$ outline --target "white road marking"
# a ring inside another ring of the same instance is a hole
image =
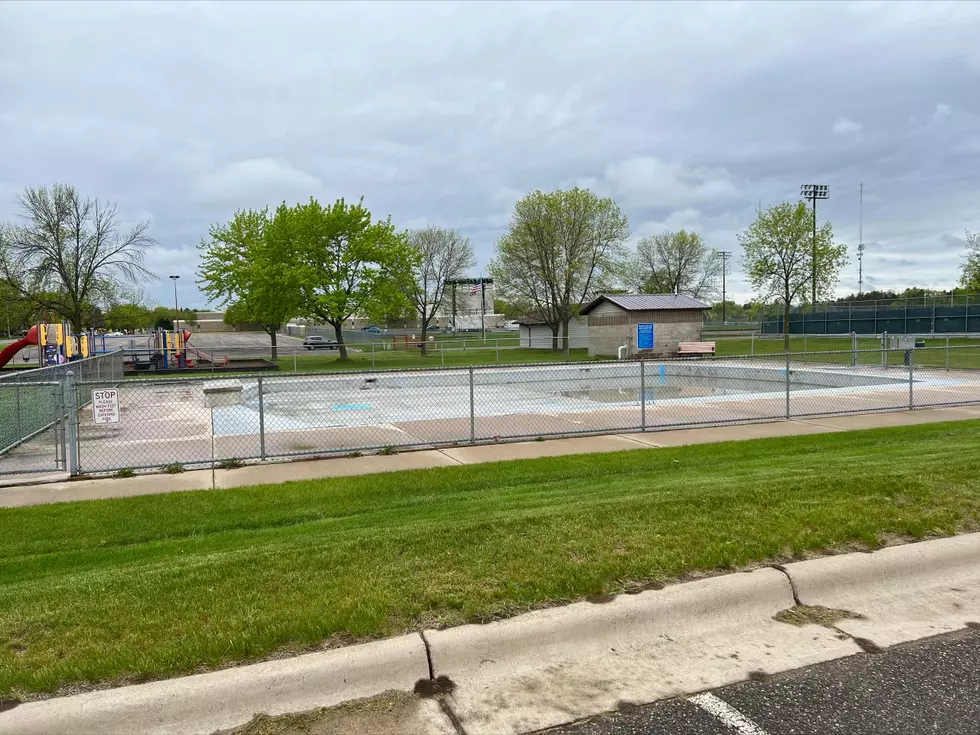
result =
[[[711,693],[703,693],[689,698],[688,701],[698,706],[719,720],[730,729],[742,735],[768,735],[766,731],[746,717],[742,713]]]

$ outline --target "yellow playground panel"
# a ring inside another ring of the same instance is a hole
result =
[[[91,344],[88,334],[73,335],[69,323],[56,323],[52,324],[42,323],[38,325],[38,343],[39,363],[41,367],[58,364],[89,357]]]

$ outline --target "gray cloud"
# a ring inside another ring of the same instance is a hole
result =
[[[152,258],[156,270],[181,272],[182,301],[204,303],[191,287],[198,243],[212,222],[225,220],[238,208],[306,199],[364,198],[371,210],[405,227],[431,223],[458,227],[473,240],[484,268],[517,198],[530,189],[584,184],[616,198],[630,216],[635,239],[667,227],[698,228],[713,246],[739,253],[735,235],[751,221],[757,206],[795,198],[802,183],[829,183],[832,197],[818,212],[833,221],[838,239],[853,246],[858,242],[858,183],[865,183],[866,282],[877,287],[948,286],[957,279],[960,258],[954,243],[966,229],[980,230],[980,96],[980,6],[969,3],[610,4],[562,3],[268,3],[35,3],[0,3],[0,218],[9,216],[22,186],[67,181],[94,195],[117,200],[126,219],[150,218],[161,248]],[[857,290],[854,252],[840,290]],[[154,300],[168,304],[168,282],[148,286]],[[736,271],[729,284],[738,299],[751,295]]]

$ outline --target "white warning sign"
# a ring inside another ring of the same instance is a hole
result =
[[[120,419],[119,409],[118,392],[116,389],[101,389],[92,391],[92,412],[94,424],[106,424],[119,423]]]

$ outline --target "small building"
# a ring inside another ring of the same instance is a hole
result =
[[[539,319],[526,318],[517,320],[519,327],[520,347],[526,347],[548,349],[553,349],[554,339],[551,328]],[[586,348],[589,344],[588,327],[588,321],[585,316],[573,317],[569,325],[570,349]],[[558,349],[564,349],[564,341],[562,341]]]
[[[663,294],[641,294],[637,295],[601,295],[581,310],[588,321],[588,344],[590,356],[617,356],[620,346],[625,346],[627,355],[667,356],[677,354],[679,343],[701,341],[704,313],[711,306],[687,295]]]

